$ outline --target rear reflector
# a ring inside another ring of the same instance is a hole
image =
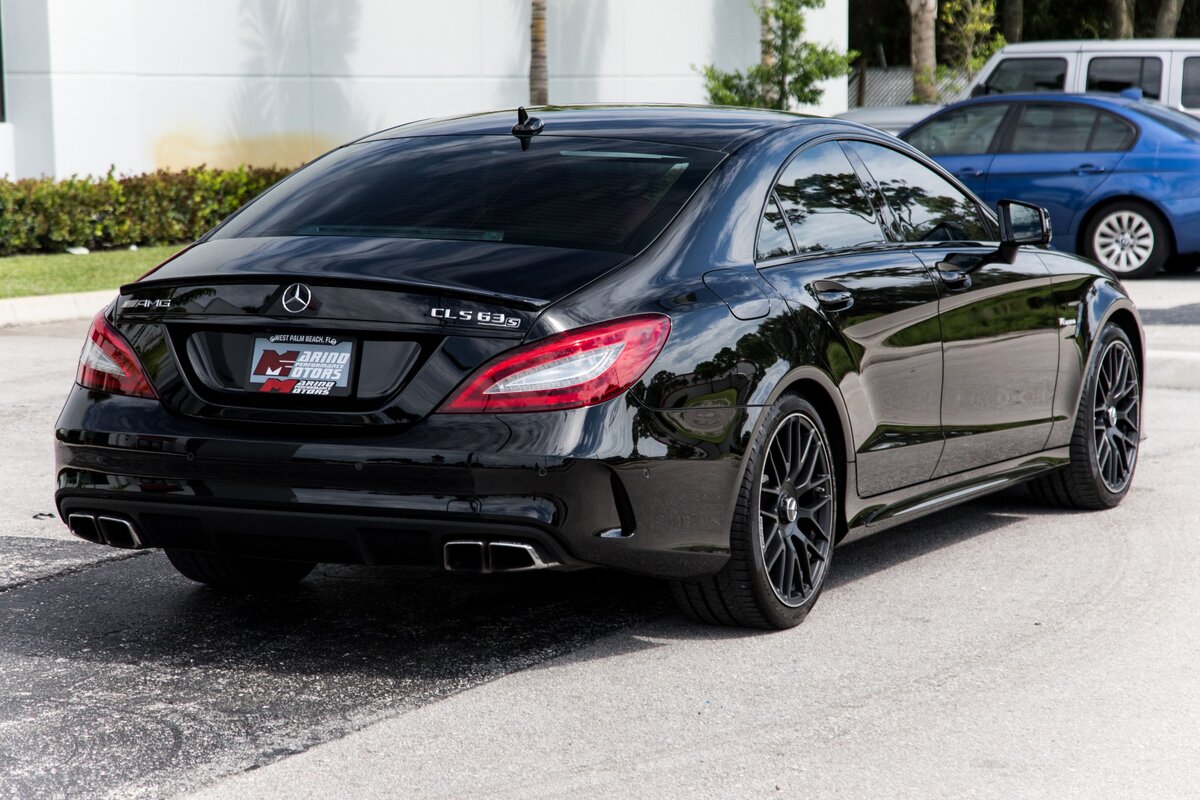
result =
[[[156,393],[146,378],[137,356],[126,340],[109,323],[101,310],[93,320],[80,356],[76,381],[81,387],[110,393],[139,397],[156,398]]]
[[[669,335],[670,321],[664,315],[650,314],[620,319],[561,333],[503,354],[480,369],[439,410],[445,413],[477,413],[522,412],[576,408],[602,403],[624,392],[642,376],[661,350]]]

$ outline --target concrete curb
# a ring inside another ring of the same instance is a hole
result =
[[[1146,384],[1152,388],[1160,388],[1194,390],[1200,391],[1200,352],[1157,350],[1149,349],[1147,353],[1147,369]]]
[[[110,290],[54,295],[0,299],[0,328],[21,325],[55,322],[90,318],[115,297],[118,291],[114,288]]]

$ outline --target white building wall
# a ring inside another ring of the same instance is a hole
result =
[[[99,174],[114,166],[120,174],[204,164],[227,167],[242,163],[293,166],[347,140],[418,118],[513,107],[528,100],[529,0],[15,0],[2,2],[8,119],[12,127],[12,170],[17,176]],[[713,62],[726,69],[748,66],[759,59],[758,22],[747,0],[548,0],[548,54],[551,103],[632,102],[705,102],[703,82],[693,67]],[[847,0],[827,0],[827,7],[808,15],[812,40],[847,47]],[[846,81],[831,81],[818,112],[831,113],[846,108]],[[0,171],[7,171],[0,146]]]

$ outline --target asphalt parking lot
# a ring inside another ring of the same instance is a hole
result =
[[[1150,361],[1145,442],[1133,491],[1119,509],[1094,515],[1039,508],[1020,489],[989,497],[842,548],[836,554],[830,585],[810,619],[798,629],[772,634],[702,628],[684,621],[655,582],[600,572],[461,579],[387,569],[323,568],[295,594],[229,598],[189,584],[158,554],[109,550],[75,540],[53,516],[51,429],[74,368],[86,321],[0,330],[0,493],[0,797],[331,797],[666,797],[1200,797],[1200,625],[1200,514],[1193,501],[1200,464],[1200,274],[1133,284],[1148,326]]]

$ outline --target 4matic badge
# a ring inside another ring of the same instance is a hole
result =
[[[447,308],[432,308],[430,314],[433,318],[444,320],[463,322],[473,322],[478,325],[513,329],[520,328],[522,324],[521,318],[505,314],[501,312],[465,310],[458,310]]]

